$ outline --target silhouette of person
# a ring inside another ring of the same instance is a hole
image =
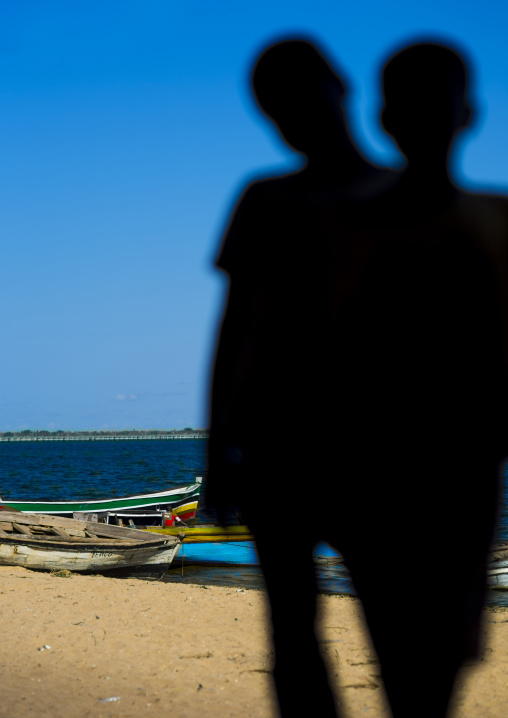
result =
[[[275,655],[274,677],[282,716],[309,711],[330,717],[337,714],[314,633],[316,590],[312,551],[316,541],[325,540],[341,551],[352,575],[379,658],[393,716],[445,716],[458,667],[477,652],[480,615],[484,600],[486,556],[495,526],[500,462],[506,454],[505,437],[507,319],[506,315],[508,214],[506,199],[461,192],[449,178],[449,164],[453,140],[470,119],[465,65],[455,50],[424,42],[398,52],[385,66],[383,123],[408,161],[401,174],[379,171],[359,156],[348,131],[343,105],[344,85],[311,43],[288,42],[269,47],[256,64],[253,83],[258,102],[289,144],[307,158],[302,171],[250,184],[240,200],[224,240],[218,264],[230,277],[229,294],[216,354],[212,392],[207,501],[225,522],[228,508],[239,507],[255,536],[271,607]],[[298,528],[283,558],[274,553],[273,542],[281,512]],[[329,432],[324,441],[301,434],[303,420]],[[319,508],[306,506],[309,496],[301,479],[321,491]],[[288,606],[287,589],[297,580],[298,590]],[[317,518],[308,525],[298,525],[302,512]]]
[[[341,342],[335,356],[338,381],[330,398],[342,408],[334,429],[341,438],[336,482],[328,493],[327,539],[343,553],[362,604],[381,666],[384,682],[393,716],[445,716],[459,666],[477,654],[481,612],[485,595],[486,560],[496,523],[500,463],[507,454],[507,426],[502,412],[507,399],[506,326],[508,216],[506,199],[461,192],[450,179],[449,164],[454,139],[470,120],[466,66],[457,52],[436,43],[419,43],[399,51],[385,66],[383,74],[384,106],[381,121],[408,161],[396,185],[364,209],[369,218],[351,241],[365,248],[363,265],[346,302],[342,302],[335,314],[334,332]]]
[[[330,449],[306,444],[300,433],[303,423],[327,424],[335,409],[329,405],[327,394],[335,340],[330,332],[331,260],[335,251],[335,225],[357,216],[366,198],[382,192],[391,173],[373,166],[360,155],[351,138],[344,109],[345,84],[315,45],[307,40],[284,40],[271,46],[260,55],[253,72],[253,91],[262,110],[275,125],[288,145],[306,158],[304,166],[293,173],[252,182],[241,197],[228,227],[217,264],[229,277],[229,293],[216,351],[212,389],[208,471],[205,486],[205,504],[215,509],[222,523],[226,521],[229,509],[239,509],[254,535],[270,603],[275,655],[274,677],[282,716],[306,713],[335,716],[334,702],[315,636],[316,584],[312,552],[320,531],[298,526],[303,508],[307,514],[305,484],[323,478],[323,472],[330,469]],[[276,552],[273,543],[276,527],[283,517],[298,531],[282,560]],[[297,589],[288,607],[288,590],[296,583]]]

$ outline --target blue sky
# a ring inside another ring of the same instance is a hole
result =
[[[222,231],[237,195],[249,176],[298,163],[257,111],[249,92],[248,71],[259,48],[282,35],[314,35],[330,52],[351,82],[350,112],[358,145],[367,156],[382,164],[398,163],[397,152],[379,128],[379,64],[395,46],[425,34],[462,43],[476,64],[479,119],[461,146],[455,175],[469,187],[505,189],[508,184],[508,55],[506,48],[508,5],[504,2],[372,0],[354,2],[281,0],[15,0],[0,0],[0,229],[2,236],[0,272],[3,350],[1,354],[0,431],[25,429],[167,428],[206,425],[208,386],[214,340],[225,291],[225,281],[212,267]]]

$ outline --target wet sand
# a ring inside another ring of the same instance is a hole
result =
[[[172,716],[176,718],[201,718],[205,716],[270,718],[276,715],[270,678],[272,659],[264,592],[225,587],[74,575],[63,577],[0,565],[0,613],[2,630],[0,718],[88,718]],[[320,625],[323,650],[346,717],[371,715],[389,718],[376,658],[363,627],[360,602],[352,597],[322,596]],[[464,668],[457,683],[454,717],[460,718],[504,718],[508,701],[508,608],[491,608],[485,610],[484,641],[480,662]]]

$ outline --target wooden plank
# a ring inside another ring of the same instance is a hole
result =
[[[135,540],[131,539],[119,540],[115,540],[100,538],[74,537],[65,539],[63,536],[57,536],[56,535],[45,538],[46,541],[63,542],[70,544],[79,544],[84,543],[93,547],[95,544],[103,546],[111,546],[112,550],[116,546],[132,546],[136,545]]]
[[[65,531],[69,536],[74,537],[85,537],[86,535],[86,529],[81,529],[83,530],[72,528],[65,528]]]
[[[12,522],[0,521],[0,530],[6,531],[8,532],[12,532],[13,528],[12,527]]]
[[[85,528],[94,532],[97,536],[106,538],[119,539],[132,538],[142,542],[156,538],[154,535],[151,535],[144,531],[124,527],[120,527],[113,525],[98,523],[91,523]],[[166,537],[157,537],[161,540]]]
[[[56,527],[46,526],[31,526],[32,533],[36,535],[45,535],[49,536],[54,535],[58,535],[58,531],[62,531],[62,535],[69,537],[85,537],[86,535],[85,531],[81,530],[69,529],[65,531]]]
[[[2,512],[1,518],[2,522],[7,521],[11,522],[15,522],[21,525],[28,525],[32,524],[36,525],[40,524],[38,515],[32,514],[24,514],[20,512]]]
[[[13,522],[13,530],[19,533],[30,536],[34,536],[33,535],[29,527],[29,526],[15,522]]]
[[[56,527],[65,530],[69,533],[74,532],[84,531],[86,527],[86,522],[81,520],[49,515],[15,512],[17,513],[2,511],[1,521],[10,521],[25,525],[32,525],[48,527]]]
[[[33,533],[36,534],[47,534],[51,535],[52,531],[51,527],[46,527],[37,525],[37,526],[32,525],[31,528]]]
[[[81,520],[64,517],[45,515],[38,515],[40,525],[55,527],[60,528],[67,531],[72,530],[83,531],[86,527],[86,522]]]
[[[25,543],[28,545],[34,542],[39,542],[60,544],[64,543],[68,546],[76,545],[84,543],[92,547],[96,544],[101,546],[110,546],[113,550],[115,546],[136,546],[136,541],[132,539],[118,540],[114,540],[102,538],[74,537],[56,535],[38,534],[23,535],[17,534],[8,534],[7,537],[22,545]],[[144,548],[145,544],[139,544]]]
[[[58,535],[57,532],[62,530],[57,527],[49,526],[33,526],[32,524],[31,529],[34,534],[43,535]],[[83,530],[69,529],[63,533],[68,537],[73,536],[78,536],[85,537],[85,531]]]
[[[0,537],[8,537],[8,538],[12,536],[12,534],[6,532],[0,529]]]
[[[100,512],[73,512],[73,518],[75,519],[82,520],[87,522],[91,522],[98,523],[99,521],[99,517],[101,516]]]
[[[151,535],[147,532],[137,529],[99,523],[86,522],[81,520],[45,515],[30,514],[7,512],[2,512],[1,520],[5,523],[15,523],[19,526],[36,526],[35,530],[55,527],[61,529],[71,536],[84,536],[86,530],[91,530],[97,537],[120,540],[134,539],[142,543],[163,541],[169,537]]]
[[[51,529],[51,533],[54,535],[59,536],[70,539],[70,535],[62,529],[52,525]]]

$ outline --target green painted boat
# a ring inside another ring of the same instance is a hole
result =
[[[192,485],[154,493],[102,499],[62,501],[42,501],[8,500],[0,499],[0,508],[4,507],[8,510],[14,510],[39,514],[72,517],[74,513],[99,514],[109,512],[147,509],[170,512],[179,517],[184,521],[195,516],[202,484],[202,477],[196,477],[196,483]]]

